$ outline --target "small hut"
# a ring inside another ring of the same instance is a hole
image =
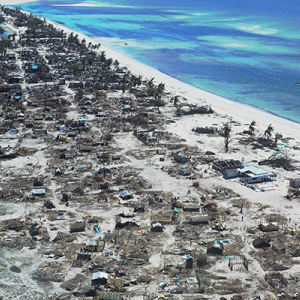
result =
[[[182,206],[183,211],[186,212],[199,212],[200,209],[200,205],[199,204],[187,203],[183,203]]]
[[[134,212],[139,212],[144,213],[145,211],[145,205],[142,203],[138,201],[134,207]]]
[[[216,239],[215,241],[209,242],[207,245],[207,254],[214,255],[223,255],[223,253],[224,247],[222,243],[217,241]]]
[[[151,231],[154,232],[162,232],[163,230],[162,224],[158,222],[156,222],[152,224]]]
[[[276,222],[272,222],[270,223],[260,224],[259,227],[260,230],[264,232],[278,231],[279,229],[278,223]]]
[[[184,167],[186,168],[180,168],[179,170],[179,174],[183,176],[187,176],[191,175],[192,171],[192,169],[188,167]]]
[[[60,169],[61,168],[57,168],[55,171],[55,175],[54,173],[55,176],[60,176],[62,173]]]
[[[46,190],[42,188],[40,189],[35,189],[31,190],[32,195],[36,196],[40,196],[45,195],[46,191]]]
[[[293,178],[295,179],[291,179],[290,182],[290,186],[294,188],[299,188],[300,186],[300,178]]]
[[[44,204],[44,206],[48,209],[50,209],[55,208],[55,207],[52,201],[51,200],[47,200]]]
[[[270,247],[270,243],[266,240],[259,237],[252,242],[252,243],[255,248],[257,248]]]
[[[190,220],[189,218],[189,223],[193,225],[208,224],[210,219],[210,216],[208,215],[203,215],[199,216],[191,216]]]
[[[189,256],[186,260],[186,264],[185,268],[188,269],[193,269],[193,257]]]
[[[33,186],[43,186],[44,178],[43,176],[38,176],[34,181]]]
[[[65,85],[65,78],[59,78],[59,85]]]
[[[68,202],[69,198],[68,194],[64,193],[62,195],[62,200],[60,201],[64,202]]]
[[[85,251],[96,252],[98,249],[98,244],[96,240],[87,240],[85,244],[85,248],[84,246]]]
[[[79,252],[77,255],[77,260],[84,261],[90,261],[91,259],[91,254],[87,253]]]
[[[80,232],[85,231],[86,223],[87,222],[85,222],[79,221],[81,222],[76,222],[72,224],[71,223],[70,230],[71,233],[76,232]]]
[[[133,197],[132,193],[128,190],[126,190],[122,191],[119,195],[120,196],[122,200],[128,200],[133,198]]]
[[[185,163],[189,161],[189,160],[186,156],[178,154],[174,154],[174,160],[178,163]]]
[[[107,282],[108,278],[108,274],[104,272],[97,272],[92,274],[92,285],[105,285]]]

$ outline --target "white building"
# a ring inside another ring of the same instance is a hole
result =
[[[276,180],[275,179],[277,175],[275,173],[271,173],[259,167],[252,165],[246,165],[245,167],[237,169],[237,171],[240,177],[241,177],[241,181],[247,183],[256,183],[270,181]]]

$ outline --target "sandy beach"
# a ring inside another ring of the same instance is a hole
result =
[[[299,281],[293,281],[298,275],[299,260],[297,255],[300,203],[298,198],[286,199],[291,179],[299,177],[300,155],[300,125],[249,106],[234,102],[193,87],[101,45],[98,53],[105,51],[107,58],[120,61],[120,67],[127,67],[132,74],[154,79],[155,84],[164,83],[166,87],[166,105],[160,108],[160,113],[144,99],[120,90],[103,90],[99,101],[85,91],[84,100],[76,98],[79,91],[66,85],[59,87],[60,105],[65,111],[63,116],[55,104],[51,108],[58,118],[46,121],[39,103],[34,107],[27,103],[35,102],[34,90],[40,85],[22,83],[25,92],[24,105],[31,120],[43,114],[35,129],[47,129],[46,136],[34,134],[34,130],[20,123],[16,135],[8,132],[1,134],[1,149],[22,149],[27,155],[1,160],[1,191],[6,198],[1,203],[4,212],[0,217],[2,224],[10,219],[19,219],[28,226],[37,221],[40,232],[32,246],[33,240],[25,230],[7,229],[2,225],[1,242],[18,240],[23,233],[28,238],[21,247],[23,256],[32,258],[32,251],[36,251],[41,261],[26,265],[20,260],[13,261],[9,253],[2,254],[0,261],[5,271],[0,274],[0,281],[4,282],[8,267],[14,265],[23,269],[25,273],[14,274],[24,286],[29,277],[30,293],[38,292],[40,299],[57,299],[56,295],[65,295],[63,299],[76,299],[75,287],[67,288],[65,283],[76,278],[85,292],[90,286],[95,261],[109,274],[109,284],[102,291],[124,292],[124,299],[195,299],[190,296],[201,295],[202,299],[221,299],[222,294],[227,299],[253,299],[260,294],[262,300],[278,299],[278,294],[286,290],[290,297],[300,289]],[[239,177],[228,179],[214,168],[214,163],[234,159],[238,164],[244,158],[245,164],[255,165],[270,158],[276,151],[291,158],[294,170],[287,170],[280,166],[262,165],[269,174],[276,173],[276,179],[257,187],[241,181]],[[44,177],[46,195],[29,200],[19,201],[20,195],[7,196],[4,192],[10,185],[28,195],[33,185],[22,186],[22,181],[31,180],[30,184],[40,176]],[[180,95],[180,104],[190,104],[200,106],[211,106],[214,112],[209,114],[176,115],[176,108],[168,99]],[[93,264],[75,265],[87,240],[106,241],[102,250],[91,254]],[[138,123],[134,128],[130,123],[135,113],[125,111],[122,101],[138,106],[145,103],[148,120],[147,127],[143,128]],[[213,134],[201,134],[191,130],[197,127],[210,127],[221,129],[226,122],[232,122],[229,152],[224,150],[224,138],[217,131]],[[277,147],[261,146],[254,138],[260,139],[270,123],[274,128],[271,142],[277,132],[282,134]],[[75,35],[89,43],[101,43],[101,38],[94,39],[69,29],[55,22],[47,21],[60,31]],[[210,263],[208,268],[202,270],[201,261],[193,270],[186,266],[190,254],[197,258],[205,254]],[[266,274],[271,275],[278,269],[289,282],[288,287],[274,285],[272,280],[267,280]],[[221,240],[225,255],[208,255],[207,242]],[[51,291],[34,282],[46,273],[53,287]],[[153,125],[157,136],[148,143],[139,138]],[[276,232],[268,233],[258,230],[258,225],[277,223]],[[191,225],[191,217],[207,217],[211,220],[203,225]],[[84,119],[88,130],[72,129],[70,123]],[[261,238],[270,241],[269,246],[257,249],[253,244],[253,240]],[[86,223],[86,230],[75,233],[69,230],[70,225]],[[126,187],[134,192],[134,199],[124,199],[119,195]],[[122,283],[126,289],[117,288],[118,274],[122,274],[124,267],[126,275]],[[150,230],[151,225],[162,222],[164,231],[160,233]],[[254,119],[257,123],[255,135],[245,133]],[[5,26],[15,32],[23,33],[26,27],[16,27],[9,23]],[[173,289],[187,285],[189,291],[178,296]],[[176,152],[187,157],[187,164],[181,164],[176,159]],[[284,245],[290,243],[283,253],[273,249],[278,249],[276,242]],[[145,210],[141,214],[135,210],[138,203],[145,203]],[[49,210],[44,207],[48,199],[54,203],[55,209]],[[93,106],[97,112],[85,113],[83,106]],[[38,49],[45,57],[49,50],[46,44]],[[55,271],[59,280],[54,282],[47,269]],[[227,263],[236,259],[236,269],[230,270]],[[14,293],[10,289],[12,281],[0,295]],[[61,200],[64,194],[71,195],[68,204]],[[217,229],[220,223],[226,223],[225,231]],[[198,212],[190,212],[188,205],[194,205]],[[108,153],[111,157],[105,161],[102,155]],[[94,223],[99,227],[100,233],[95,232]],[[201,289],[193,290],[198,281]],[[133,256],[133,248],[140,256]],[[70,136],[78,130],[76,138]],[[140,137],[133,129],[142,132]],[[18,46],[19,55],[24,51]],[[153,196],[154,204],[148,204]],[[247,271],[243,266],[247,260]],[[185,171],[191,172],[185,177]]]
[[[1,5],[17,5],[22,4],[28,2],[27,0],[2,0],[1,3]],[[31,2],[35,2],[33,1],[35,0],[31,1]]]

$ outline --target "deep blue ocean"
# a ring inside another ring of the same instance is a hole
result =
[[[99,0],[91,1],[59,0],[53,1],[38,0],[33,3],[21,4],[21,8],[54,21],[63,22],[65,26],[93,37],[102,37],[101,43],[191,85],[235,101],[244,103],[300,123],[300,86],[292,83],[300,81],[300,11],[299,0],[285,0],[214,0],[210,1],[198,0],[173,1],[165,0],[112,0],[106,3]]]

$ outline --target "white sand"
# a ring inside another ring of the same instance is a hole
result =
[[[3,6],[8,5],[6,6],[12,5],[16,5],[23,4],[29,2],[35,2],[35,0],[27,1],[29,0],[1,0],[0,6],[1,5],[5,5]]]

